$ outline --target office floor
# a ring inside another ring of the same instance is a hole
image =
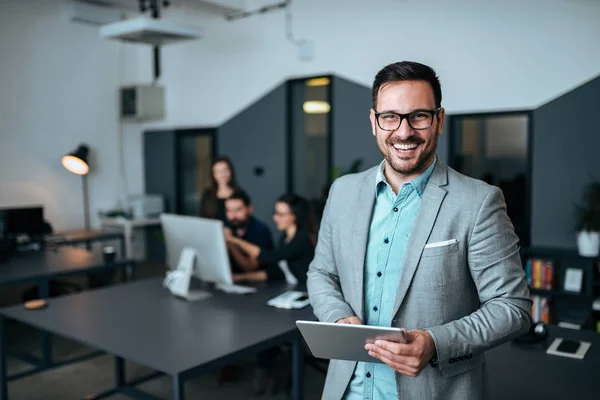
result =
[[[84,399],[86,396],[112,388],[114,384],[114,357],[106,355],[83,362],[51,370],[9,383],[9,399],[14,400],[57,400]],[[217,372],[213,371],[185,383],[186,399],[284,399],[284,394],[253,396],[252,383],[254,367],[252,358],[241,366],[241,376],[237,382],[219,385],[216,380]],[[10,345],[23,349],[39,349],[39,335],[37,331],[17,323],[12,323],[7,326],[7,340]],[[315,399],[321,397],[325,376],[308,365],[305,369],[304,389],[306,399]],[[58,360],[86,353],[91,349],[65,339],[53,337],[54,358]],[[172,391],[170,377],[166,376],[141,384],[138,388],[161,398],[170,399]],[[150,372],[147,368],[131,363],[126,363],[127,379],[134,379]],[[163,273],[161,267],[152,266],[138,267],[138,279]],[[28,365],[9,356],[6,363],[10,373],[18,372],[28,368]],[[11,288],[10,292],[3,291],[1,303],[14,303],[21,288]],[[116,395],[109,398],[111,400],[126,400],[126,396]]]

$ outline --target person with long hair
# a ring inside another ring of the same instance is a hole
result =
[[[218,219],[226,223],[225,200],[231,196],[236,190],[240,189],[237,183],[234,167],[230,159],[225,156],[219,156],[213,162],[211,166],[211,179],[210,186],[202,193],[199,216],[205,218]]]
[[[277,228],[282,234],[278,247],[272,250],[261,247],[234,236],[229,230],[225,230],[226,240],[229,246],[235,246],[250,257],[267,266],[266,271],[265,269],[233,274],[233,281],[285,281],[289,283],[295,283],[301,288],[305,287],[308,268],[314,256],[314,246],[313,235],[315,231],[308,202],[300,196],[290,193],[280,197],[275,204],[273,219]],[[289,378],[289,371],[287,367],[287,362],[276,362],[282,353],[277,346],[260,352],[257,356],[257,366],[253,382],[255,396],[266,392],[275,393],[286,386]]]
[[[290,193],[280,197],[275,204],[273,219],[277,228],[282,234],[278,246],[272,250],[266,249],[234,236],[226,232],[226,242],[237,247],[249,256],[256,259],[263,264],[267,265],[268,269],[237,274],[233,276],[234,281],[256,281],[279,280],[294,281],[301,286],[305,286],[308,267],[314,256],[314,245],[312,237],[314,229],[308,203],[305,199],[297,195]],[[285,262],[285,267],[282,267],[281,262]]]

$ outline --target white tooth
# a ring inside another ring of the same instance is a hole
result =
[[[413,149],[417,147],[417,144],[405,145],[397,144],[392,145],[397,149],[406,150],[408,150]]]

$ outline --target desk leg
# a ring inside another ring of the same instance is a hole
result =
[[[304,350],[302,338],[298,335],[293,342],[292,347],[292,385],[291,400],[299,400],[303,399],[303,378],[304,356]]]
[[[127,258],[125,236],[121,236],[119,240],[120,242],[120,257],[123,258]]]
[[[129,280],[131,281],[135,281],[136,277],[136,269],[137,265],[136,261],[131,261],[129,265],[128,263],[128,268],[130,268]]]
[[[184,395],[184,382],[181,376],[182,375],[176,374],[178,375],[173,375],[173,400],[184,400],[185,396]]]
[[[5,342],[4,321],[4,317],[0,316],[0,400],[8,400],[7,381],[7,377],[8,373],[6,368],[5,349]]]
[[[115,386],[118,390],[125,386],[125,362],[123,358],[115,356],[115,365],[114,363],[115,371]]]
[[[52,346],[52,337],[50,333],[46,331],[41,331],[42,352],[43,366],[47,368],[51,366],[53,361]],[[42,279],[39,283],[39,297],[42,299],[46,299],[50,297],[50,279]]]

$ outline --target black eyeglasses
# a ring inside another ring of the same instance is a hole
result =
[[[427,129],[431,127],[433,123],[433,117],[440,113],[441,107],[432,110],[416,110],[408,114],[403,114],[392,112],[375,113],[378,126],[383,130],[388,131],[393,131],[398,130],[404,118],[407,119],[409,125],[412,129],[419,130]]]

